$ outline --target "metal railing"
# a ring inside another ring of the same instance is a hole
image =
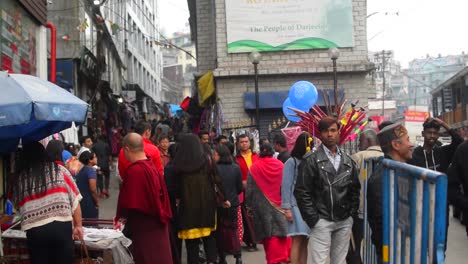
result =
[[[434,263],[441,264],[445,263],[444,251],[446,236],[447,192],[447,175],[438,172],[417,167],[387,159],[368,159],[365,165],[365,176],[372,176],[372,172],[376,167],[377,163],[381,162],[383,167],[382,190],[383,225],[383,250],[382,263],[430,264]],[[371,243],[369,226],[367,220],[367,199],[364,205],[365,213],[364,217],[365,225],[364,235],[363,258],[363,263],[376,263],[376,255]],[[367,197],[367,177],[365,177],[364,189],[365,197]]]
[[[377,255],[375,247],[372,242],[371,237],[372,232],[370,228],[368,220],[367,203],[367,187],[369,176],[371,176],[375,168],[380,161],[384,158],[380,157],[376,158],[370,158],[365,160],[364,167],[360,172],[363,179],[363,186],[361,186],[363,193],[364,204],[363,213],[364,222],[363,227],[364,228],[363,233],[363,239],[361,253],[362,262],[365,264],[371,264],[378,263],[377,259]]]

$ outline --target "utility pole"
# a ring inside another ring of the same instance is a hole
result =
[[[385,76],[386,66],[389,58],[390,59],[392,55],[392,53],[391,51],[387,51],[383,50],[379,53],[377,53],[374,55],[377,62],[381,60],[382,64],[381,68],[383,84],[382,87],[382,111],[381,116],[384,116],[385,112],[385,98],[386,82],[386,78]]]

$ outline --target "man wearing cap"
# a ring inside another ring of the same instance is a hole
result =
[[[368,181],[367,201],[372,201],[367,205],[369,222],[372,232],[372,241],[376,248],[379,264],[382,260],[382,222],[383,218],[382,201],[382,189],[383,167],[380,163],[375,169]],[[409,137],[406,128],[402,125],[397,123],[383,128],[377,136],[385,158],[401,162],[406,163],[411,159],[412,155],[413,144],[409,141]]]
[[[330,264],[346,264],[346,256],[348,251],[352,225],[353,225],[353,217],[357,216],[359,206],[360,186],[357,169],[352,158],[337,146],[339,139],[339,124],[334,117],[324,117],[319,122],[318,127],[322,144],[316,151],[306,155],[301,163],[294,193],[299,208],[304,220],[311,229],[308,247],[308,253],[309,263],[325,263],[330,256]]]

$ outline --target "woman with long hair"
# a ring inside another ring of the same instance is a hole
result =
[[[74,246],[73,238],[82,240],[83,236],[80,203],[81,196],[68,170],[64,167],[48,160],[48,155],[43,145],[37,142],[32,142],[23,145],[23,150],[20,155],[15,174],[10,180],[10,190],[13,202],[19,207],[19,211],[22,217],[22,230],[26,231],[27,243],[32,264],[47,263],[72,263]]]
[[[260,147],[260,158],[252,165],[248,176],[245,200],[248,207],[251,208],[253,217],[255,236],[258,241],[262,241],[265,251],[267,264],[289,263],[291,243],[291,239],[287,237],[287,221],[284,215],[284,211],[280,208],[281,204],[281,190],[283,163],[277,159],[273,158],[274,150],[272,144],[266,143]]]
[[[296,202],[294,195],[294,190],[298,173],[298,169],[305,154],[311,150],[311,141],[312,139],[308,132],[304,132],[298,136],[291,154],[291,158],[288,159],[284,165],[281,192],[282,201],[281,206],[285,212],[286,219],[288,220],[288,236],[292,238],[291,258],[291,263],[298,264],[307,264],[307,252],[308,238],[310,233],[310,229],[303,219]]]
[[[228,208],[218,207],[218,219],[217,242],[218,252],[220,259],[219,264],[226,264],[225,256],[226,252],[233,254],[236,260],[236,264],[242,264],[240,243],[238,229],[238,209],[240,204],[238,196],[243,190],[242,181],[242,176],[240,168],[237,164],[233,163],[233,159],[229,149],[223,144],[219,144],[214,150],[214,161],[218,164],[216,165],[225,192],[226,198],[232,205]]]
[[[97,158],[94,152],[87,150],[79,155],[79,161],[85,166],[80,170],[76,176],[76,183],[83,197],[82,201],[80,202],[82,211],[83,218],[89,218],[94,219],[98,218],[98,213],[99,201],[97,189],[97,175],[96,170],[92,167],[97,164]]]
[[[217,259],[216,243],[215,238],[213,233],[216,229],[216,210],[217,206],[215,194],[214,184],[221,185],[218,174],[213,172],[215,168],[211,158],[205,151],[198,137],[192,134],[188,134],[181,137],[174,160],[174,169],[178,185],[178,192],[177,197],[179,201],[178,212],[178,222],[179,226],[178,237],[185,240],[187,249],[187,254],[188,264],[199,264],[199,242],[202,238],[208,263],[216,263]]]
[[[54,140],[49,141],[46,148],[47,153],[50,161],[52,161],[63,166],[65,166],[63,158],[64,145],[62,141],[57,140],[53,139]]]

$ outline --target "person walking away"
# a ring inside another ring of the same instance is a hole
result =
[[[274,138],[274,148],[278,153],[277,159],[284,163],[290,158],[290,155],[287,148],[287,144],[285,136],[282,134],[276,134]]]
[[[14,177],[10,178],[9,189],[13,203],[19,207],[19,213],[22,218],[21,229],[26,232],[26,238],[31,264],[41,264],[46,263],[55,264],[72,263],[73,259],[74,245],[73,239],[83,239],[83,235],[80,202],[82,198],[69,172],[65,167],[47,159],[48,155],[42,144],[35,142],[23,144],[23,150],[19,157]]]
[[[172,258],[168,227],[172,214],[167,190],[152,160],[147,157],[144,151],[144,145],[143,138],[138,134],[134,133],[130,133],[123,139],[123,147],[125,157],[130,163],[126,171],[121,189],[119,194],[116,219],[123,217],[127,218],[127,225],[129,225],[132,236],[132,253],[136,264],[151,264],[155,263],[168,264],[173,263]]]
[[[468,141],[466,141],[460,145],[456,151],[451,165],[448,170],[448,198],[450,203],[456,207],[461,209],[463,218],[462,219],[462,223],[466,228],[466,233],[468,237],[468,163],[466,159],[468,156]]]
[[[302,216],[311,229],[308,247],[308,263],[320,264],[325,263],[330,255],[330,264],[345,264],[346,260],[353,222],[353,217],[357,216],[359,205],[360,186],[357,169],[352,158],[337,146],[339,139],[339,124],[336,118],[326,116],[317,123],[322,143],[315,152],[306,154],[299,170],[299,174],[294,193]]]
[[[169,146],[168,153],[170,159],[169,163],[165,166],[164,171],[164,177],[169,197],[172,212],[172,216],[169,227],[169,235],[171,244],[172,256],[174,264],[181,264],[182,240],[178,238],[178,202],[176,197],[178,192],[177,187],[177,181],[174,170],[173,162],[177,149],[178,143]]]
[[[50,160],[61,166],[65,166],[66,159],[65,161],[64,158],[64,145],[62,141],[53,139],[48,142],[48,143],[46,147],[46,151],[48,156]]]
[[[281,203],[281,208],[285,211],[285,216],[288,222],[288,231],[287,235],[292,238],[291,258],[291,263],[298,264],[307,264],[307,252],[308,238],[311,231],[303,219],[300,212],[295,198],[293,192],[297,181],[298,169],[302,161],[305,154],[311,150],[311,143],[312,139],[307,132],[304,132],[299,135],[291,152],[291,158],[288,159],[284,165],[282,178],[281,193],[282,202]]]
[[[238,195],[243,191],[242,182],[242,176],[239,166],[233,162],[232,156],[228,148],[224,144],[220,144],[215,147],[213,158],[217,165],[216,165],[223,187],[225,191],[226,199],[230,202],[231,206],[227,208],[218,207],[217,213],[219,217],[217,235],[217,245],[219,257],[220,259],[219,264],[226,264],[225,253],[230,253],[236,258],[236,264],[242,264],[240,241],[238,231],[238,216],[239,200]]]
[[[78,159],[79,157],[84,151],[89,150],[87,151],[91,150],[91,149],[93,145],[93,141],[91,137],[92,136],[84,136],[79,139],[79,143],[81,146],[77,154]]]
[[[97,171],[97,181],[98,191],[100,194],[99,198],[109,197],[110,195],[109,191],[110,179],[110,168],[112,165],[112,154],[109,145],[106,141],[106,136],[102,135],[98,137],[97,142],[93,145],[92,150],[96,154],[98,163],[97,164],[99,168]]]
[[[361,258],[360,254],[361,244],[364,234],[363,235],[364,225],[364,192],[363,194],[364,188],[363,187],[365,175],[363,174],[365,173],[364,168],[366,159],[380,157],[384,155],[379,145],[376,131],[373,129],[366,129],[360,134],[359,141],[359,150],[361,150],[350,157],[355,161],[357,169],[359,170],[359,179],[361,186],[360,198],[360,202],[358,214],[358,217],[354,218],[352,230],[355,247],[348,252],[347,261],[348,264],[361,264]]]
[[[97,164],[97,158],[95,154],[91,151],[84,151],[79,158],[80,161],[84,166],[78,173],[76,176],[76,183],[83,198],[80,203],[82,212],[82,218],[98,219],[98,214],[99,202],[97,190],[97,176],[96,172],[93,167]]]
[[[370,201],[367,206],[369,223],[372,233],[371,237],[372,241],[375,246],[378,257],[378,263],[382,263],[383,243],[383,223],[382,196],[383,184],[382,186],[384,168],[382,164],[379,164],[374,170],[368,181],[367,201]],[[385,158],[401,162],[406,163],[411,159],[413,150],[413,145],[409,140],[408,132],[403,125],[397,123],[384,127],[378,134],[378,139]]]
[[[161,161],[164,168],[166,167],[169,162],[170,158],[168,152],[168,151],[170,144],[169,138],[167,135],[163,135],[159,137],[158,144],[158,148],[160,152]]]
[[[272,144],[264,144],[260,150],[260,157],[256,163],[250,168],[246,190],[245,201],[248,206],[252,210],[255,234],[256,240],[262,241],[265,251],[267,264],[288,263],[289,261],[291,245],[291,239],[287,236],[288,230],[288,226],[284,211],[280,208],[281,204],[281,187],[283,167],[283,163],[277,159],[273,158],[274,150]]]
[[[143,121],[139,121],[135,126],[134,132],[142,136],[143,140],[145,154],[153,161],[162,180],[164,173],[164,171],[161,159],[161,155],[159,149],[149,140],[151,136],[151,125],[147,122]],[[122,148],[119,153],[118,162],[118,167],[119,173],[122,177],[127,174],[125,173],[127,168],[131,163],[125,159],[124,152]]]
[[[216,173],[211,174],[216,167],[211,162],[211,158],[206,154],[202,145],[198,137],[192,134],[188,134],[181,137],[179,142],[178,149],[174,158],[174,166],[175,176],[177,183],[177,199],[179,199],[178,214],[179,230],[178,237],[185,240],[187,251],[187,264],[199,264],[199,240],[202,239],[208,263],[216,263],[217,257],[216,242],[214,232],[216,229],[216,210],[217,206],[215,196],[214,183],[222,187],[218,174]]]
[[[245,134],[237,136],[237,146],[239,150],[236,159],[239,166],[241,170],[242,176],[242,180],[244,192],[239,195],[239,199],[241,204],[239,212],[240,211],[242,223],[239,223],[239,236],[244,242],[247,246],[248,251],[257,251],[256,240],[254,234],[254,230],[252,217],[249,209],[245,206],[244,201],[244,194],[247,183],[247,178],[250,167],[258,160],[258,155],[251,150],[251,146],[249,137]]]

